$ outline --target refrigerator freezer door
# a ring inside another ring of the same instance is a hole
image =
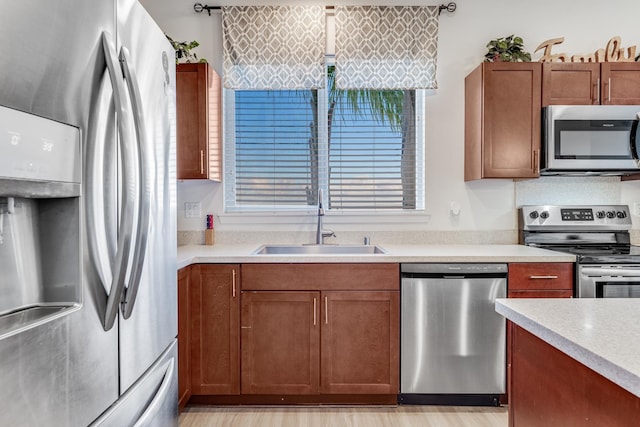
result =
[[[173,402],[177,397],[177,342],[174,341],[172,345],[144,375],[120,398],[118,402],[93,423],[90,427],[120,427],[124,426],[147,427],[172,427],[178,424],[178,414],[177,407]]]
[[[136,126],[144,125],[144,129],[135,132],[138,142],[145,145],[138,150],[140,198],[137,202],[134,243],[134,250],[131,256],[130,277],[136,278],[136,268],[141,268],[139,274],[140,280],[136,291],[134,281],[129,279],[120,313],[120,389],[123,394],[156,360],[174,340],[177,334],[177,325],[176,208],[175,133],[175,69],[174,52],[163,33],[139,3],[133,0],[119,0],[117,4],[118,38],[118,49],[125,75],[135,74],[137,79],[128,82],[130,103]],[[144,102],[136,99],[136,91]],[[146,245],[138,244],[146,239]],[[149,218],[144,218],[146,210]],[[133,308],[129,316],[127,310]],[[144,203],[150,203],[146,209]]]
[[[107,294],[97,278],[96,269],[85,255],[82,259],[82,290],[80,307],[60,317],[0,341],[0,426],[86,426],[118,399],[118,328],[105,333],[102,322]],[[80,128],[82,151],[95,142],[90,138],[89,123],[91,115],[106,128],[109,121],[109,103],[102,105],[96,102],[96,94],[108,84],[100,36],[104,30],[115,34],[115,2],[100,0],[59,0],[55,2],[0,0],[0,105],[31,113]],[[92,236],[84,229],[84,208],[79,215],[82,245],[85,251]],[[55,258],[67,245],[61,244],[44,251],[44,257]],[[84,192],[80,198],[82,206],[86,199]]]

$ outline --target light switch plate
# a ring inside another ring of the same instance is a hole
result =
[[[186,202],[185,205],[185,218],[201,218],[201,203],[197,202]]]

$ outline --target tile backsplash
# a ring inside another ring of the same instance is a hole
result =
[[[335,238],[328,238],[325,242],[336,244],[362,244],[365,237],[369,237],[371,244],[409,244],[514,244],[518,242],[517,230],[490,230],[468,231],[366,231],[349,232],[340,231]],[[312,243],[315,239],[315,233],[307,231],[302,232],[236,231],[231,231],[216,230],[215,244],[299,244]],[[200,231],[178,231],[178,245],[204,245],[204,230]]]
[[[526,205],[560,205],[583,204],[621,204],[620,177],[569,177],[549,176],[536,179],[519,181],[515,182],[516,202],[516,208]]]

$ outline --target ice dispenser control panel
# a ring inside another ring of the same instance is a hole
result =
[[[78,128],[55,121],[6,107],[0,105],[0,179],[15,179],[77,183],[81,182],[80,145],[80,133]]]

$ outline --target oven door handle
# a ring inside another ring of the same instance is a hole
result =
[[[582,267],[579,273],[583,276],[592,277],[606,277],[610,278],[625,277],[640,277],[640,266],[635,266],[631,268],[624,267],[626,268],[587,267]]]

